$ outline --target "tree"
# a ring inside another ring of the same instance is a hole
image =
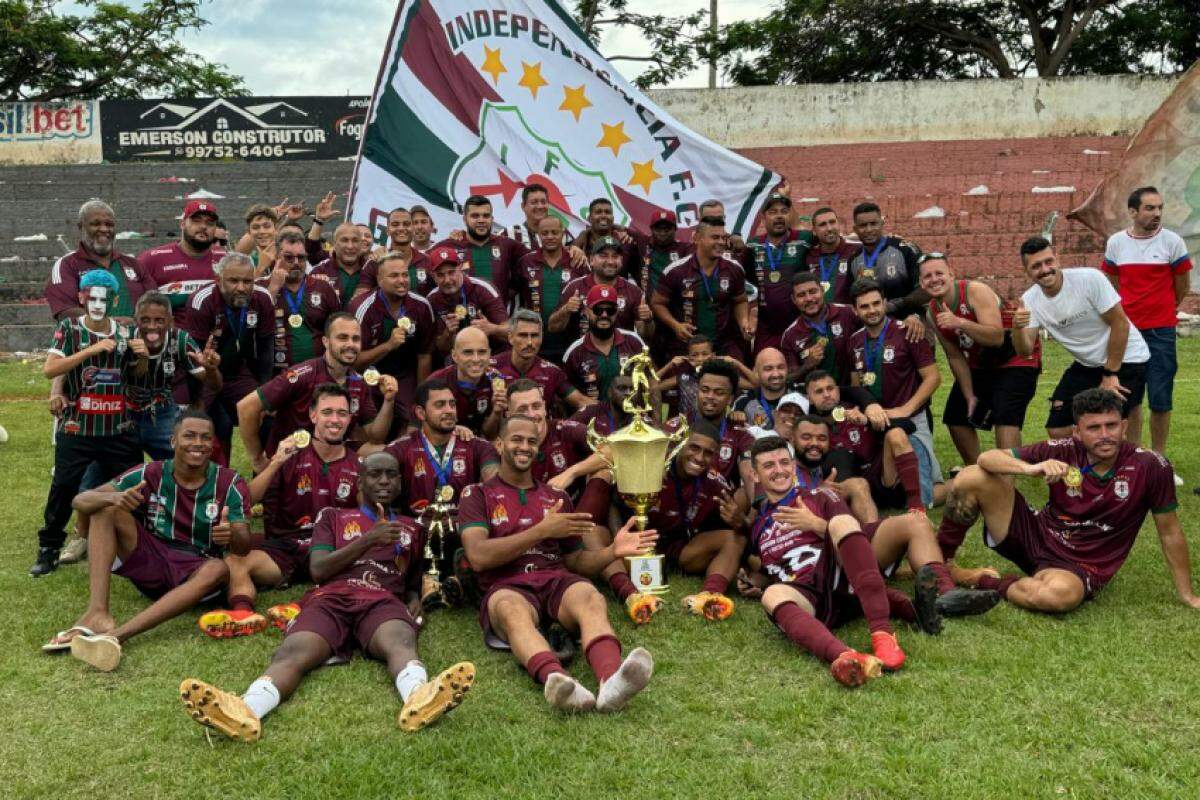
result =
[[[1053,0],[1044,3],[1033,0],[906,0],[780,0],[773,11],[762,19],[725,26],[714,50],[726,59],[728,76],[736,83],[747,85],[784,83],[945,78],[1043,76],[1181,71],[1194,61],[1200,48],[1200,0]]]
[[[82,15],[57,13],[55,0],[0,0],[0,101],[41,101],[70,98],[123,98],[147,96],[195,97],[201,95],[228,95],[246,91],[241,79],[226,72],[223,66],[208,63],[176,41],[181,32],[200,29],[208,23],[199,15],[201,0],[147,0],[140,9],[101,0],[76,0]]]
[[[631,54],[604,54],[609,62],[640,62],[649,65],[633,82],[641,88],[662,84],[690,71],[700,62],[708,59],[707,43],[712,40],[705,23],[709,13],[708,7],[678,16],[634,13],[628,10],[628,0],[577,0],[575,18],[586,35],[597,47],[604,32],[623,27],[635,29],[642,37],[649,50],[649,55]]]

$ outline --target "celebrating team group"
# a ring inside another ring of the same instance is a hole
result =
[[[1033,611],[1065,613],[1098,593],[1122,566],[1148,513],[1152,515],[1177,595],[1198,609],[1174,494],[1180,481],[1165,458],[1175,373],[1175,309],[1186,293],[1191,264],[1181,238],[1161,226],[1163,197],[1150,186],[1129,195],[1130,228],[1110,238],[1102,268],[1062,268],[1052,242],[1037,235],[996,259],[1019,259],[1031,285],[1018,302],[1003,302],[986,282],[956,277],[952,259],[887,233],[879,205],[856,205],[847,224],[829,207],[800,219],[785,182],[766,198],[757,237],[730,236],[720,202],[705,203],[689,232],[666,210],[653,215],[646,233],[618,223],[608,199],[591,202],[584,231],[570,238],[543,185],[524,186],[521,219],[501,233],[486,196],[465,200],[461,227],[439,242],[425,208],[393,209],[380,247],[367,227],[344,222],[325,234],[337,212],[331,193],[309,214],[302,205],[252,205],[234,242],[211,200],[191,200],[182,211],[179,240],[132,258],[115,250],[116,211],[99,199],[79,209],[79,248],[54,264],[45,295],[58,325],[44,366],[55,420],[55,466],[32,575],[45,576],[86,555],[90,598],[83,613],[42,647],[112,671],[135,636],[196,607],[201,631],[222,641],[278,627],[285,637],[265,671],[239,696],[195,677],[182,680],[180,695],[189,716],[238,740],[257,740],[265,716],[293,693],[308,672],[361,654],[385,662],[400,698],[399,727],[418,731],[460,704],[476,677],[465,660],[429,676],[416,647],[425,616],[443,607],[476,607],[485,644],[513,654],[557,710],[617,712],[651,681],[654,658],[642,647],[624,653],[608,617],[606,587],[640,626],[664,612],[664,600],[633,581],[625,559],[655,548],[671,570],[704,577],[700,591],[683,598],[684,611],[713,622],[729,618],[738,602],[758,602],[783,636],[826,663],[836,682],[857,687],[905,664],[894,621],[935,636],[946,618],[985,613],[1002,600]],[[637,417],[682,437],[644,531],[616,489],[605,447],[593,453],[587,433],[612,434]],[[1042,369],[1042,333],[1074,357],[1052,394],[1043,443],[1023,444],[1020,433]],[[955,379],[941,416],[964,466],[945,478],[934,450],[933,394],[939,386],[938,349]],[[954,554],[979,519],[985,544],[1017,568],[1014,574],[955,565]],[[119,622],[108,609],[112,575],[127,578],[150,604]],[[259,609],[258,590],[312,583],[300,600]],[[1045,509],[1033,509],[1013,480],[1023,475],[1050,485]],[[837,627],[863,616],[870,645],[856,649],[837,636]],[[247,477],[228,467],[236,428],[253,468]],[[578,650],[597,679],[594,691],[566,669]],[[646,351],[657,367],[647,388],[629,368]],[[906,563],[915,577],[911,595],[887,583]],[[1150,448],[1141,447],[1142,405],[1149,405]],[[993,431],[996,449],[983,450],[978,431]],[[936,531],[925,513],[945,505]]]

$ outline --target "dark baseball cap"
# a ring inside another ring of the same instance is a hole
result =
[[[592,244],[590,248],[590,254],[595,254],[607,249],[612,249],[619,252],[622,249],[620,243],[614,238],[610,236],[604,236],[596,239]]]

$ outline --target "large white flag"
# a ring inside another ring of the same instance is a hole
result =
[[[699,204],[712,197],[724,202],[730,231],[747,233],[765,193],[780,180],[774,173],[693,133],[668,115],[616,72],[591,45],[570,16],[554,0],[402,0],[381,65],[351,190],[349,218],[379,230],[391,208],[425,205],[442,233],[462,227],[461,204],[472,193],[490,197],[496,221],[505,226],[524,221],[519,192],[527,183],[540,183],[549,189],[551,212],[561,217],[573,233],[582,229],[590,201],[605,197],[613,203],[615,223],[646,231],[653,214],[664,209],[675,213],[682,229],[695,224]]]

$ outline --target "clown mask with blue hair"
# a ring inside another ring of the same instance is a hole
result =
[[[89,319],[98,322],[106,318],[112,305],[115,301],[119,288],[117,281],[109,272],[98,269],[93,269],[83,275],[80,281],[79,299]]]

